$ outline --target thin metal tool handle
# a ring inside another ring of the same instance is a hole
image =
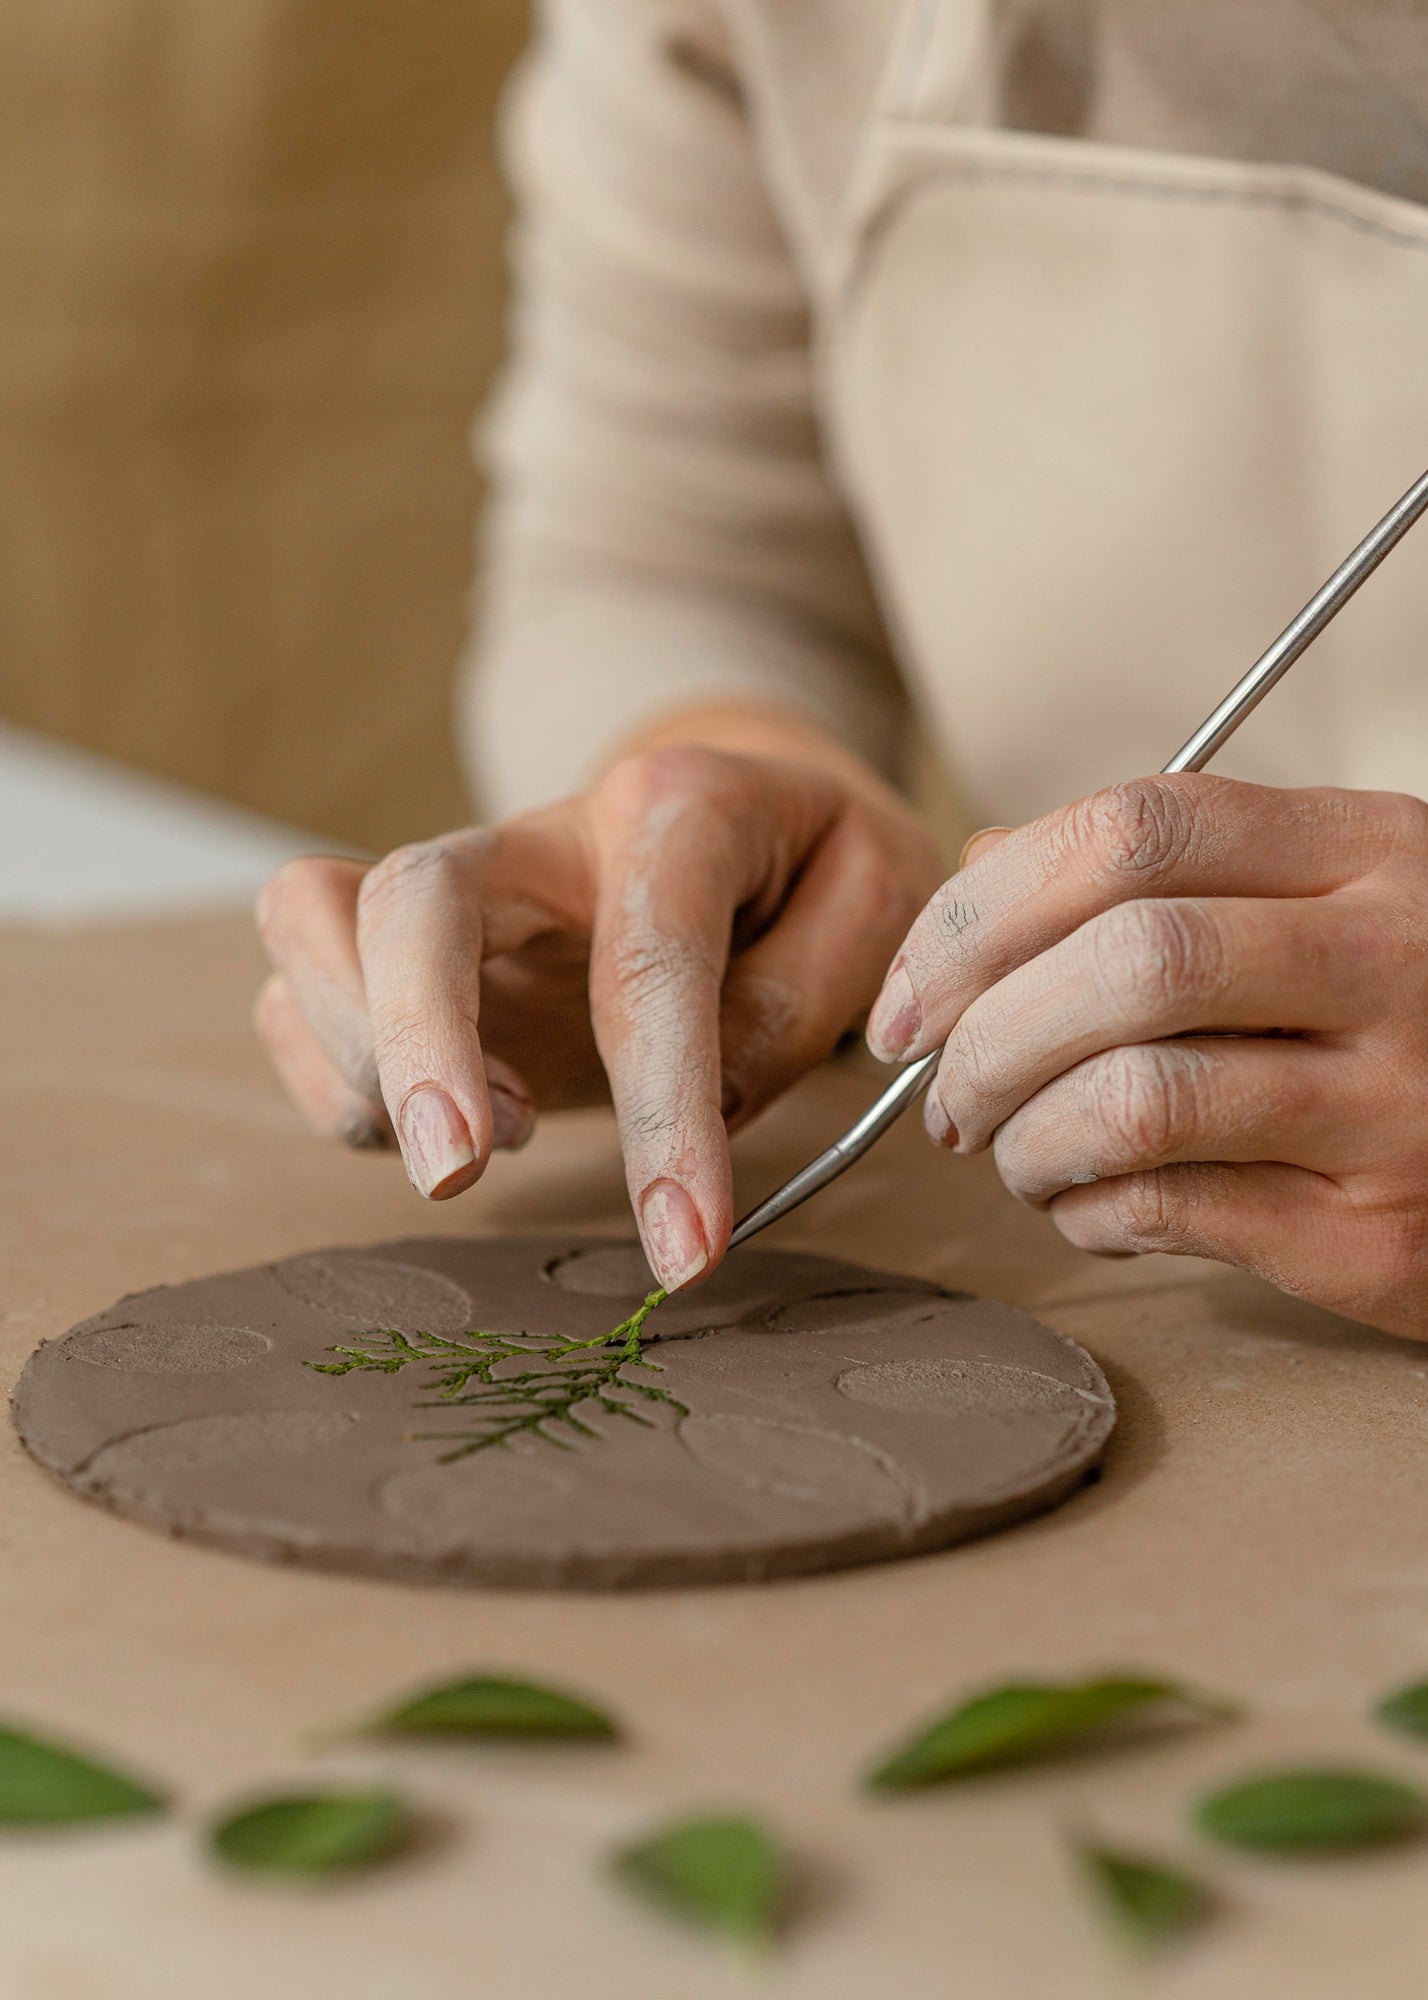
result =
[[[1298,615],[1165,766],[1162,774],[1201,770],[1339,612],[1428,507],[1428,474],[1427,470],[1344,561]],[[862,1156],[929,1087],[941,1056],[941,1049],[905,1066],[864,1115],[840,1138],[751,1211],[734,1227],[729,1248],[739,1246],[772,1222],[793,1211]]]
[[[1320,634],[1428,508],[1428,475],[1426,471],[1335,571],[1318,592],[1162,770],[1164,774],[1202,770],[1246,718]]]
[[[774,1220],[792,1211],[838,1176],[872,1146],[900,1116],[904,1109],[926,1091],[940,1056],[940,1050],[904,1068],[862,1117],[840,1138],[745,1216],[732,1231],[729,1248],[735,1248]]]

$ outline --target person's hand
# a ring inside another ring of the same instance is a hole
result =
[[[1102,1254],[1159,1251],[1207,1256],[1252,1269],[1291,1293],[1390,1331],[1428,1336],[1428,804],[1406,796],[1329,790],[1279,791],[1200,775],[1123,784],[1014,832],[984,835],[919,917],[896,958],[869,1024],[868,1042],[882,1059],[915,1058],[947,1043],[925,1110],[932,1138],[967,1154],[991,1145],[1002,1178],[1021,1199],[1046,1208],[1070,1242]]]
[[[492,829],[470,829],[394,852],[373,866],[325,857],[287,864],[260,898],[259,926],[276,970],[259,999],[257,1025],[287,1089],[314,1126],[359,1145],[397,1141],[416,1189],[432,1199],[459,1193],[481,1174],[493,1148],[522,1144],[540,1110],[613,1095],[633,1207],[658,1281],[675,1290],[718,1262],[732,1225],[728,1137],[862,1021],[895,946],[941,874],[931,840],[911,810],[856,758],[791,722],[714,715],[700,743],[661,743],[622,760],[588,794]]]

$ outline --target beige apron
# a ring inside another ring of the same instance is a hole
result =
[[[976,127],[967,81],[976,68],[977,12],[962,0],[919,0],[910,10],[864,143],[822,356],[831,437],[917,697],[979,819],[1015,822],[1116,779],[1159,767],[1367,528],[1428,464],[1428,209],[1316,170],[1177,156]],[[1327,783],[1428,793],[1428,708],[1421,675],[1428,621],[1428,528],[1419,528],[1216,764],[1217,771],[1287,785]]]

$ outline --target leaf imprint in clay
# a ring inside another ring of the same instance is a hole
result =
[[[397,1328],[438,1333],[461,1332],[473,1323],[472,1303],[467,1293],[444,1275],[388,1259],[337,1253],[302,1257],[271,1267],[273,1279],[295,1298],[344,1323],[355,1333]]]
[[[1072,1416],[1084,1415],[1087,1404],[1097,1405],[1103,1400],[1046,1374],[974,1358],[963,1360],[935,1359],[860,1365],[838,1376],[838,1392],[852,1401],[884,1409],[916,1412],[929,1415],[1005,1415],[1012,1412],[1033,1411]]]
[[[88,1468],[99,1479],[129,1480],[160,1469],[168,1474],[199,1473],[228,1465],[306,1454],[336,1440],[357,1420],[351,1411],[269,1411],[195,1418],[153,1427],[118,1440],[96,1453]]]
[[[916,1495],[896,1464],[882,1452],[856,1438],[803,1426],[724,1413],[685,1417],[678,1426],[679,1439],[699,1463],[756,1493],[766,1493],[816,1506],[859,1507],[892,1519],[912,1514]]]
[[[442,1235],[306,1254],[130,1296],[33,1354],[14,1393],[13,1419],[29,1452],[74,1492],[158,1530],[267,1560],[443,1585],[602,1589],[746,1582],[927,1553],[1009,1525],[1071,1497],[1100,1457],[1116,1421],[1110,1390],[1091,1356],[1021,1311],[831,1257],[750,1245],[693,1291],[659,1301],[635,1245],[569,1234],[463,1239]],[[167,1347],[162,1369],[96,1365],[96,1327],[246,1328],[260,1345],[244,1365],[213,1367],[213,1344]]]
[[[250,1329],[217,1324],[143,1324],[124,1322],[75,1333],[66,1344],[68,1359],[88,1366],[129,1372],[163,1374],[207,1373],[247,1366],[259,1360],[273,1345],[268,1337]]]

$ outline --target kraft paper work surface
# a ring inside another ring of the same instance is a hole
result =
[[[1085,1344],[1109,1374],[1122,1410],[1102,1481],[1047,1517],[945,1554],[790,1583],[610,1597],[429,1590],[268,1567],[162,1538],[79,1502],[50,1482],[7,1431],[0,1453],[0,1712],[107,1750],[175,1788],[185,1814],[155,1827],[0,1839],[0,1993],[8,2000],[290,2000],[325,1991],[353,2000],[543,1999],[700,2000],[754,1991],[783,2000],[1044,2000],[1135,1990],[1178,1996],[1418,1996],[1428,1935],[1428,1848],[1318,1866],[1224,1860],[1185,1830],[1185,1808],[1207,1785],[1276,1759],[1360,1760],[1428,1782],[1428,1754],[1372,1728],[1365,1706],[1397,1681],[1428,1672],[1428,1351],[1348,1326],[1208,1264],[1085,1259],[1002,1192],[989,1165],[935,1157],[912,1121],[783,1229],[779,1240],[1011,1299]],[[246,1025],[259,958],[241,919],[0,940],[4,1016],[0,1356],[8,1391],[32,1347],[128,1291],[329,1244],[433,1232],[629,1228],[616,1152],[603,1115],[556,1119],[470,1198],[424,1210],[389,1159],[344,1155],[305,1135],[265,1072]],[[1250,1720],[893,1802],[865,1802],[853,1780],[871,1755],[954,1695],[1008,1675],[1074,1675],[1108,1665],[1160,1670],[1247,1700]],[[808,1861],[808,1906],[777,1960],[747,1983],[711,1947],[628,1903],[601,1875],[608,1847],[668,1816],[718,1804],[761,1812]],[[261,1890],[214,1876],[193,1839],[206,1812],[251,1787],[356,1775],[390,1777],[448,1826],[429,1852],[377,1878],[328,1892]],[[304,1734],[468,1666],[530,1673],[589,1692],[623,1715],[633,1740],[618,1750],[397,1747],[304,1751]],[[1065,1828],[1087,1822],[1107,1837],[1180,1856],[1224,1887],[1232,1910],[1215,1934],[1166,1965],[1132,1977],[1065,1859]],[[816,1077],[738,1143],[742,1195],[765,1189],[868,1100],[870,1077],[848,1068]]]

